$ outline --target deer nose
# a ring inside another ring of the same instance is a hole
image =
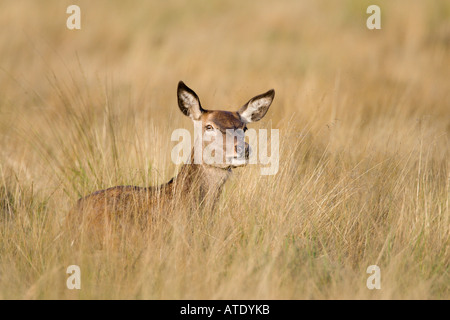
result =
[[[238,157],[242,157],[244,154],[245,148],[242,146],[236,146],[235,149],[238,156]]]
[[[249,143],[245,143],[245,145],[236,145],[235,148],[236,153],[238,158],[244,158],[248,159],[251,151],[250,152],[250,148],[248,144]]]

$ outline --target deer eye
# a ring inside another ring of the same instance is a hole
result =
[[[211,125],[207,125],[206,124],[205,129],[209,131],[214,130],[214,127]]]

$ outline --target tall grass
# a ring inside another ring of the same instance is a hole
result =
[[[82,30],[70,31],[65,26],[67,1],[2,1],[0,10],[0,298],[61,299],[109,298],[170,299],[277,299],[322,298],[417,299],[449,299],[450,223],[449,211],[450,45],[449,5],[442,1],[399,1],[381,4],[383,29],[370,32],[365,26],[367,1],[308,1],[208,2],[196,1],[134,2],[132,7],[119,1],[78,1],[82,14]],[[172,130],[193,127],[177,108],[176,85],[180,79],[196,90],[205,108],[235,110],[251,97],[273,87],[278,94],[266,117],[253,128],[280,128],[280,170],[275,176],[261,176],[257,165],[238,169],[227,185],[214,213],[171,211],[148,232],[137,230],[116,235],[119,241],[100,250],[87,241],[75,246],[64,228],[65,217],[78,198],[99,189],[121,184],[147,186],[166,182],[178,169],[170,160]],[[79,264],[82,274],[82,290],[66,289],[66,267]],[[381,270],[381,290],[367,290],[367,266],[378,265]]]

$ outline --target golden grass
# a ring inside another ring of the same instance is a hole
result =
[[[135,1],[132,5],[119,1],[77,1],[82,13],[82,30],[70,32],[65,26],[69,1],[2,1],[0,12],[0,298],[61,299],[113,298],[140,299],[303,299],[392,299],[449,299],[450,224],[449,213],[450,55],[450,5],[443,1],[382,1],[382,30],[370,31],[365,27],[367,1],[181,1]],[[66,214],[78,198],[98,189],[121,184],[152,185],[167,181],[177,170],[170,160],[170,133],[177,128],[193,129],[191,122],[179,112],[176,102],[176,84],[182,79],[197,92],[205,107],[235,110],[251,97],[273,87],[276,91],[275,101],[265,118],[253,128],[280,128],[280,170],[276,176],[260,176],[258,166],[239,169],[227,184],[215,213],[207,215],[172,212],[149,233],[132,232],[119,235],[119,246],[107,245],[99,252],[86,241],[75,247],[62,228]],[[66,289],[66,268],[73,263],[82,267],[82,290]],[[366,267],[375,264],[381,267],[381,290],[366,289]]]

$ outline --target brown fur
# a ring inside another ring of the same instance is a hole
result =
[[[172,204],[184,205],[188,208],[213,208],[223,186],[231,173],[230,168],[224,169],[202,164],[186,164],[181,167],[178,175],[165,184],[155,187],[119,186],[97,191],[78,200],[76,207],[70,212],[70,221],[81,223],[86,222],[90,225],[102,225],[110,221],[115,221],[121,223],[135,221],[142,225],[147,224],[155,213],[164,214],[170,211]]]
[[[212,122],[219,128],[234,129],[234,130],[238,129],[242,129],[245,125],[240,119],[239,115],[235,112],[221,111],[208,111],[204,116],[204,123]]]
[[[178,175],[165,184],[155,187],[118,186],[95,192],[79,200],[75,208],[71,211],[67,220],[70,226],[83,230],[83,226],[94,233],[98,230],[116,226],[123,227],[129,225],[134,222],[141,226],[147,226],[149,221],[165,215],[168,212],[172,212],[174,207],[184,207],[188,210],[204,208],[212,211],[220,195],[223,186],[231,173],[231,166],[225,163],[218,165],[194,164],[194,154],[192,150],[190,164],[183,164]],[[178,86],[178,102],[181,112],[194,119],[202,120],[203,132],[208,124],[213,123],[216,129],[224,132],[228,129],[244,129],[246,125],[241,116],[241,110],[237,112],[220,111],[216,110],[212,111],[203,109],[197,95],[181,81]],[[267,93],[254,98],[269,96],[273,99],[273,89]],[[264,115],[270,105],[271,100],[263,106]],[[253,108],[251,112],[262,113],[257,108]],[[248,151],[246,155],[248,160]]]

